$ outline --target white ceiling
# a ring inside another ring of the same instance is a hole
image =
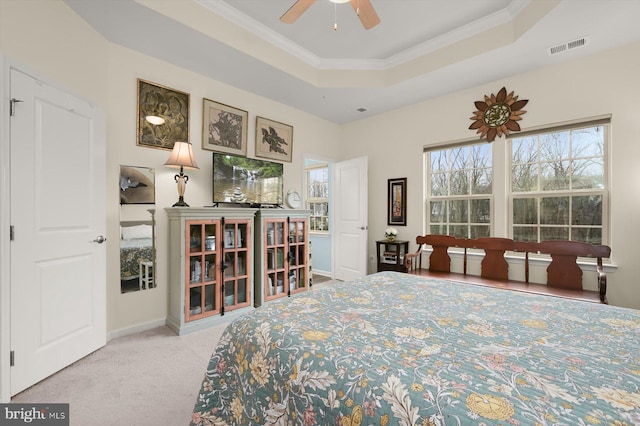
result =
[[[64,0],[68,5],[108,40],[259,95],[267,97],[337,123],[344,123],[408,105],[459,90],[640,40],[640,0],[370,0],[382,21],[369,31],[363,28],[350,4],[335,5],[326,0],[318,0],[293,24],[283,24],[279,19],[295,0]],[[587,44],[552,56],[548,48],[585,37]],[[214,99],[233,104],[232,100]],[[333,31],[334,20],[339,30]]]
[[[500,14],[512,1],[505,0],[372,0],[371,4],[382,19],[379,25],[370,30],[364,29],[351,5],[347,3],[337,5],[327,0],[318,0],[293,24],[284,24],[278,19],[296,0],[269,0],[265,1],[247,0],[195,0],[200,4],[217,13],[225,14],[230,19],[234,19],[234,12],[242,14],[237,20],[238,24],[256,30],[258,26],[262,26],[280,36],[282,43],[293,42],[317,57],[325,60],[336,59],[383,60],[405,50],[477,22],[490,20],[492,14]],[[338,31],[332,30],[337,17]]]

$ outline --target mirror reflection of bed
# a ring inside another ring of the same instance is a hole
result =
[[[119,178],[120,194],[120,263],[121,293],[128,293],[155,288],[154,272],[155,268],[155,223],[154,219],[155,205],[155,169],[146,167],[121,165]]]
[[[155,251],[154,246],[154,224],[153,219],[144,221],[142,220],[121,221],[120,260],[121,293],[126,293],[155,288],[154,273],[154,255]],[[153,215],[153,210],[148,211]]]

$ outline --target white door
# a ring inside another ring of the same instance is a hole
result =
[[[367,156],[346,161],[335,163],[334,172],[334,202],[335,213],[334,262],[335,278],[344,281],[360,278],[367,274],[368,217],[367,168]]]
[[[17,70],[11,70],[11,98],[21,101],[14,103],[14,114],[10,119],[11,179],[11,223],[13,230],[11,245],[11,350],[15,358],[11,370],[11,396],[17,393],[103,346],[106,340],[106,245],[98,243],[105,232],[105,129],[103,112],[84,101],[39,81]]]

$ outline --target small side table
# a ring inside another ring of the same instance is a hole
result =
[[[386,271],[408,272],[404,263],[404,258],[408,251],[409,241],[399,240],[390,241],[386,240],[376,241],[377,247],[377,272]]]

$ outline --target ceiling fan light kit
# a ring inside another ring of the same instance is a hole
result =
[[[370,1],[371,0],[328,0],[334,4],[338,4],[350,2],[353,8],[365,29],[371,29],[380,23],[380,20]],[[314,4],[316,0],[296,0],[295,3],[279,18],[282,22],[291,24],[295,22],[310,6]],[[337,29],[336,24],[333,29]]]

